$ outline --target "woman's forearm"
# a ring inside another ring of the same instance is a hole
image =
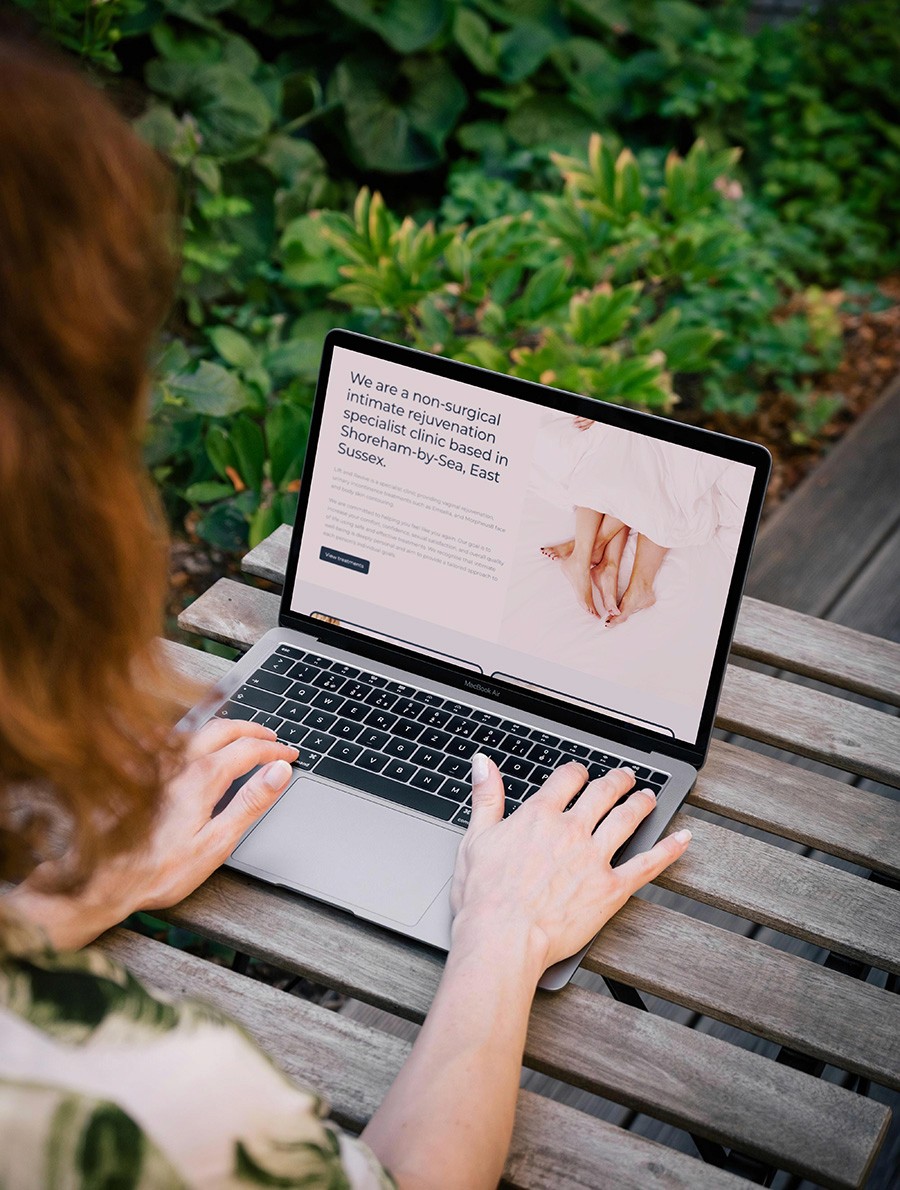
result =
[[[528,1018],[536,984],[543,968],[539,954],[526,938],[506,937],[493,940],[457,936],[435,999],[411,1055],[362,1136],[404,1190],[495,1187],[501,1175],[513,1125]]]

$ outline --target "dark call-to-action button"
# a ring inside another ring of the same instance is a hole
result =
[[[370,562],[366,559],[359,558],[331,548],[323,546],[320,550],[320,560],[357,571],[364,574],[369,573]]]

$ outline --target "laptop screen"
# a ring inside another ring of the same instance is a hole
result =
[[[697,742],[738,553],[746,523],[757,467],[725,456],[727,438],[694,432],[708,450],[673,443],[671,423],[531,385],[525,399],[492,384],[492,374],[463,369],[459,380],[445,360],[440,371],[418,364],[421,355],[393,350],[390,360],[342,344],[340,335],[320,384],[317,432],[304,477],[305,516],[289,610],[414,651],[456,667],[689,745]]]

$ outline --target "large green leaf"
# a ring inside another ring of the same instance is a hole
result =
[[[507,132],[520,144],[529,148],[544,145],[583,152],[593,128],[591,119],[563,96],[539,95],[524,100],[509,116],[506,123]]]
[[[229,433],[238,463],[238,473],[248,488],[258,492],[261,491],[265,458],[265,444],[262,431],[258,423],[246,416],[238,417],[232,424]]]
[[[447,13],[446,0],[330,0],[333,5],[347,15],[378,33],[393,49],[402,54],[413,53],[421,49],[434,39],[443,27]]]
[[[156,59],[146,69],[147,82],[151,89],[168,96],[195,116],[201,133],[204,153],[221,159],[235,160],[249,155],[268,131],[272,123],[273,113],[262,91],[237,67],[224,63],[201,66],[189,63]]]
[[[237,412],[248,404],[249,395],[236,376],[220,365],[203,360],[194,374],[181,373],[168,378],[168,387],[174,396],[182,399],[187,407],[193,411],[212,416],[223,417]]]
[[[384,172],[404,173],[433,166],[441,160],[444,143],[466,106],[468,96],[457,77],[441,57],[412,57],[394,64],[382,57],[358,53],[343,58],[329,81],[331,96],[343,105],[347,131],[354,155],[363,167]]]
[[[310,410],[306,407],[282,401],[270,411],[266,419],[265,428],[270,464],[270,472],[273,485],[279,489],[299,478],[306,449],[310,420]]]

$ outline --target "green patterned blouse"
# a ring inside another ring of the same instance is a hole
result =
[[[173,1002],[146,989],[121,966],[97,950],[55,954],[37,931],[0,910],[0,1189],[14,1190],[151,1190],[187,1187],[302,1187],[308,1190],[388,1190],[395,1184],[366,1146],[324,1120],[325,1104],[315,1095],[294,1085],[236,1025],[209,1007],[190,1001]]]

